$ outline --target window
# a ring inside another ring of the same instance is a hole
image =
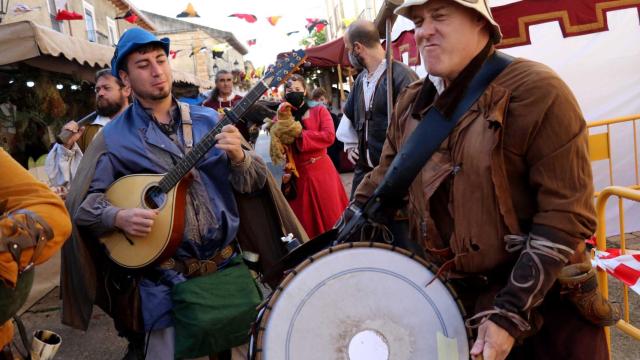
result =
[[[108,33],[109,43],[112,45],[116,45],[119,39],[118,32],[115,20],[109,17],[106,17],[107,23]]]
[[[59,32],[63,32],[63,22],[61,21],[57,21],[56,18],[58,8],[55,0],[48,0],[47,3],[48,8],[51,22],[52,26],[52,29]]]
[[[93,42],[97,42],[97,38],[95,18],[94,13],[95,15],[94,7],[90,4],[86,2],[83,2],[84,8],[84,15],[87,31],[87,37],[89,41]]]

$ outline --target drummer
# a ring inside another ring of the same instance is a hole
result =
[[[434,155],[429,160],[409,190],[412,238],[427,251],[428,256],[452,282],[468,313],[467,327],[477,328],[471,354],[486,359],[566,359],[607,359],[608,355],[603,328],[615,323],[619,315],[598,293],[594,275],[585,252],[584,240],[594,233],[596,226],[591,169],[588,153],[585,120],[571,90],[551,69],[540,63],[517,58],[484,91],[480,98],[472,105]],[[355,206],[362,205],[382,180],[396,154],[432,104],[446,114],[457,105],[472,79],[486,60],[493,55],[503,36],[485,1],[471,0],[407,0],[395,12],[414,21],[416,42],[420,50],[428,76],[410,85],[398,98],[379,164],[355,190]]]

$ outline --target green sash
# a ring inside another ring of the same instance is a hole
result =
[[[192,279],[174,286],[172,291],[173,309],[173,314],[175,326],[175,355],[176,359],[187,358],[195,358],[212,354],[244,344],[248,341],[250,326],[255,321],[257,314],[256,306],[261,302],[261,295],[247,267],[243,262],[241,256],[236,256],[224,269],[208,275]]]
[[[18,277],[15,289],[10,287],[0,280],[0,325],[3,324],[14,316],[26,301],[33,284],[35,270],[33,267],[17,276]]]

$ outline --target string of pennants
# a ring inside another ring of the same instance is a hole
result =
[[[328,21],[324,19],[314,18],[306,18],[307,23],[305,27],[310,35],[314,31],[319,32],[323,31],[328,24]],[[247,13],[234,13],[227,16],[229,17],[233,17],[251,24],[256,23],[259,18],[255,15]],[[189,3],[184,11],[183,11],[175,16],[181,18],[184,17],[201,17],[199,15],[191,3]],[[275,27],[282,17],[283,16],[269,16],[264,19],[271,25]],[[252,46],[256,45],[256,39],[250,39],[246,41],[248,46]],[[287,37],[301,32],[297,30],[286,32]],[[348,26],[354,19],[344,19],[345,26]]]
[[[307,23],[305,27],[310,35],[314,31],[319,32],[323,31],[328,24],[327,20],[315,18],[306,18]],[[234,13],[227,17],[235,17],[244,20],[249,23],[255,23],[258,19],[255,15],[249,14]],[[267,21],[273,26],[276,26],[277,22],[280,20],[281,16],[272,16],[266,17]],[[256,45],[256,39],[250,39],[246,41],[248,46],[252,46]],[[286,33],[287,36],[291,36],[300,32],[301,31],[296,30],[294,31],[290,31]]]
[[[56,0],[54,1],[56,12],[55,21],[63,21],[84,20],[84,16],[76,11],[68,10],[67,5],[68,0]],[[24,3],[17,3],[13,9],[13,14],[25,14],[35,10],[40,10],[43,6],[30,6]],[[115,20],[121,19],[133,24],[137,21],[138,17],[130,8],[125,13],[114,18]]]
[[[169,55],[171,59],[175,59],[178,56],[186,55],[188,52],[188,56],[191,57],[197,53],[210,52],[213,59],[219,58],[223,60],[223,55],[225,51],[228,46],[224,45],[217,45],[212,48],[206,46],[202,46],[197,48],[193,48],[189,54],[189,49],[184,49],[170,50]]]

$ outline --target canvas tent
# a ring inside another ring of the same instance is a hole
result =
[[[111,59],[114,51],[113,47],[92,43],[80,38],[72,37],[28,21],[18,22],[0,25],[0,66],[21,62],[31,66],[45,70],[73,75],[82,80],[93,82],[94,77],[97,70],[110,66]],[[190,74],[173,70],[173,77],[175,81],[198,86],[202,88],[210,88],[214,85],[208,80],[201,80]]]

